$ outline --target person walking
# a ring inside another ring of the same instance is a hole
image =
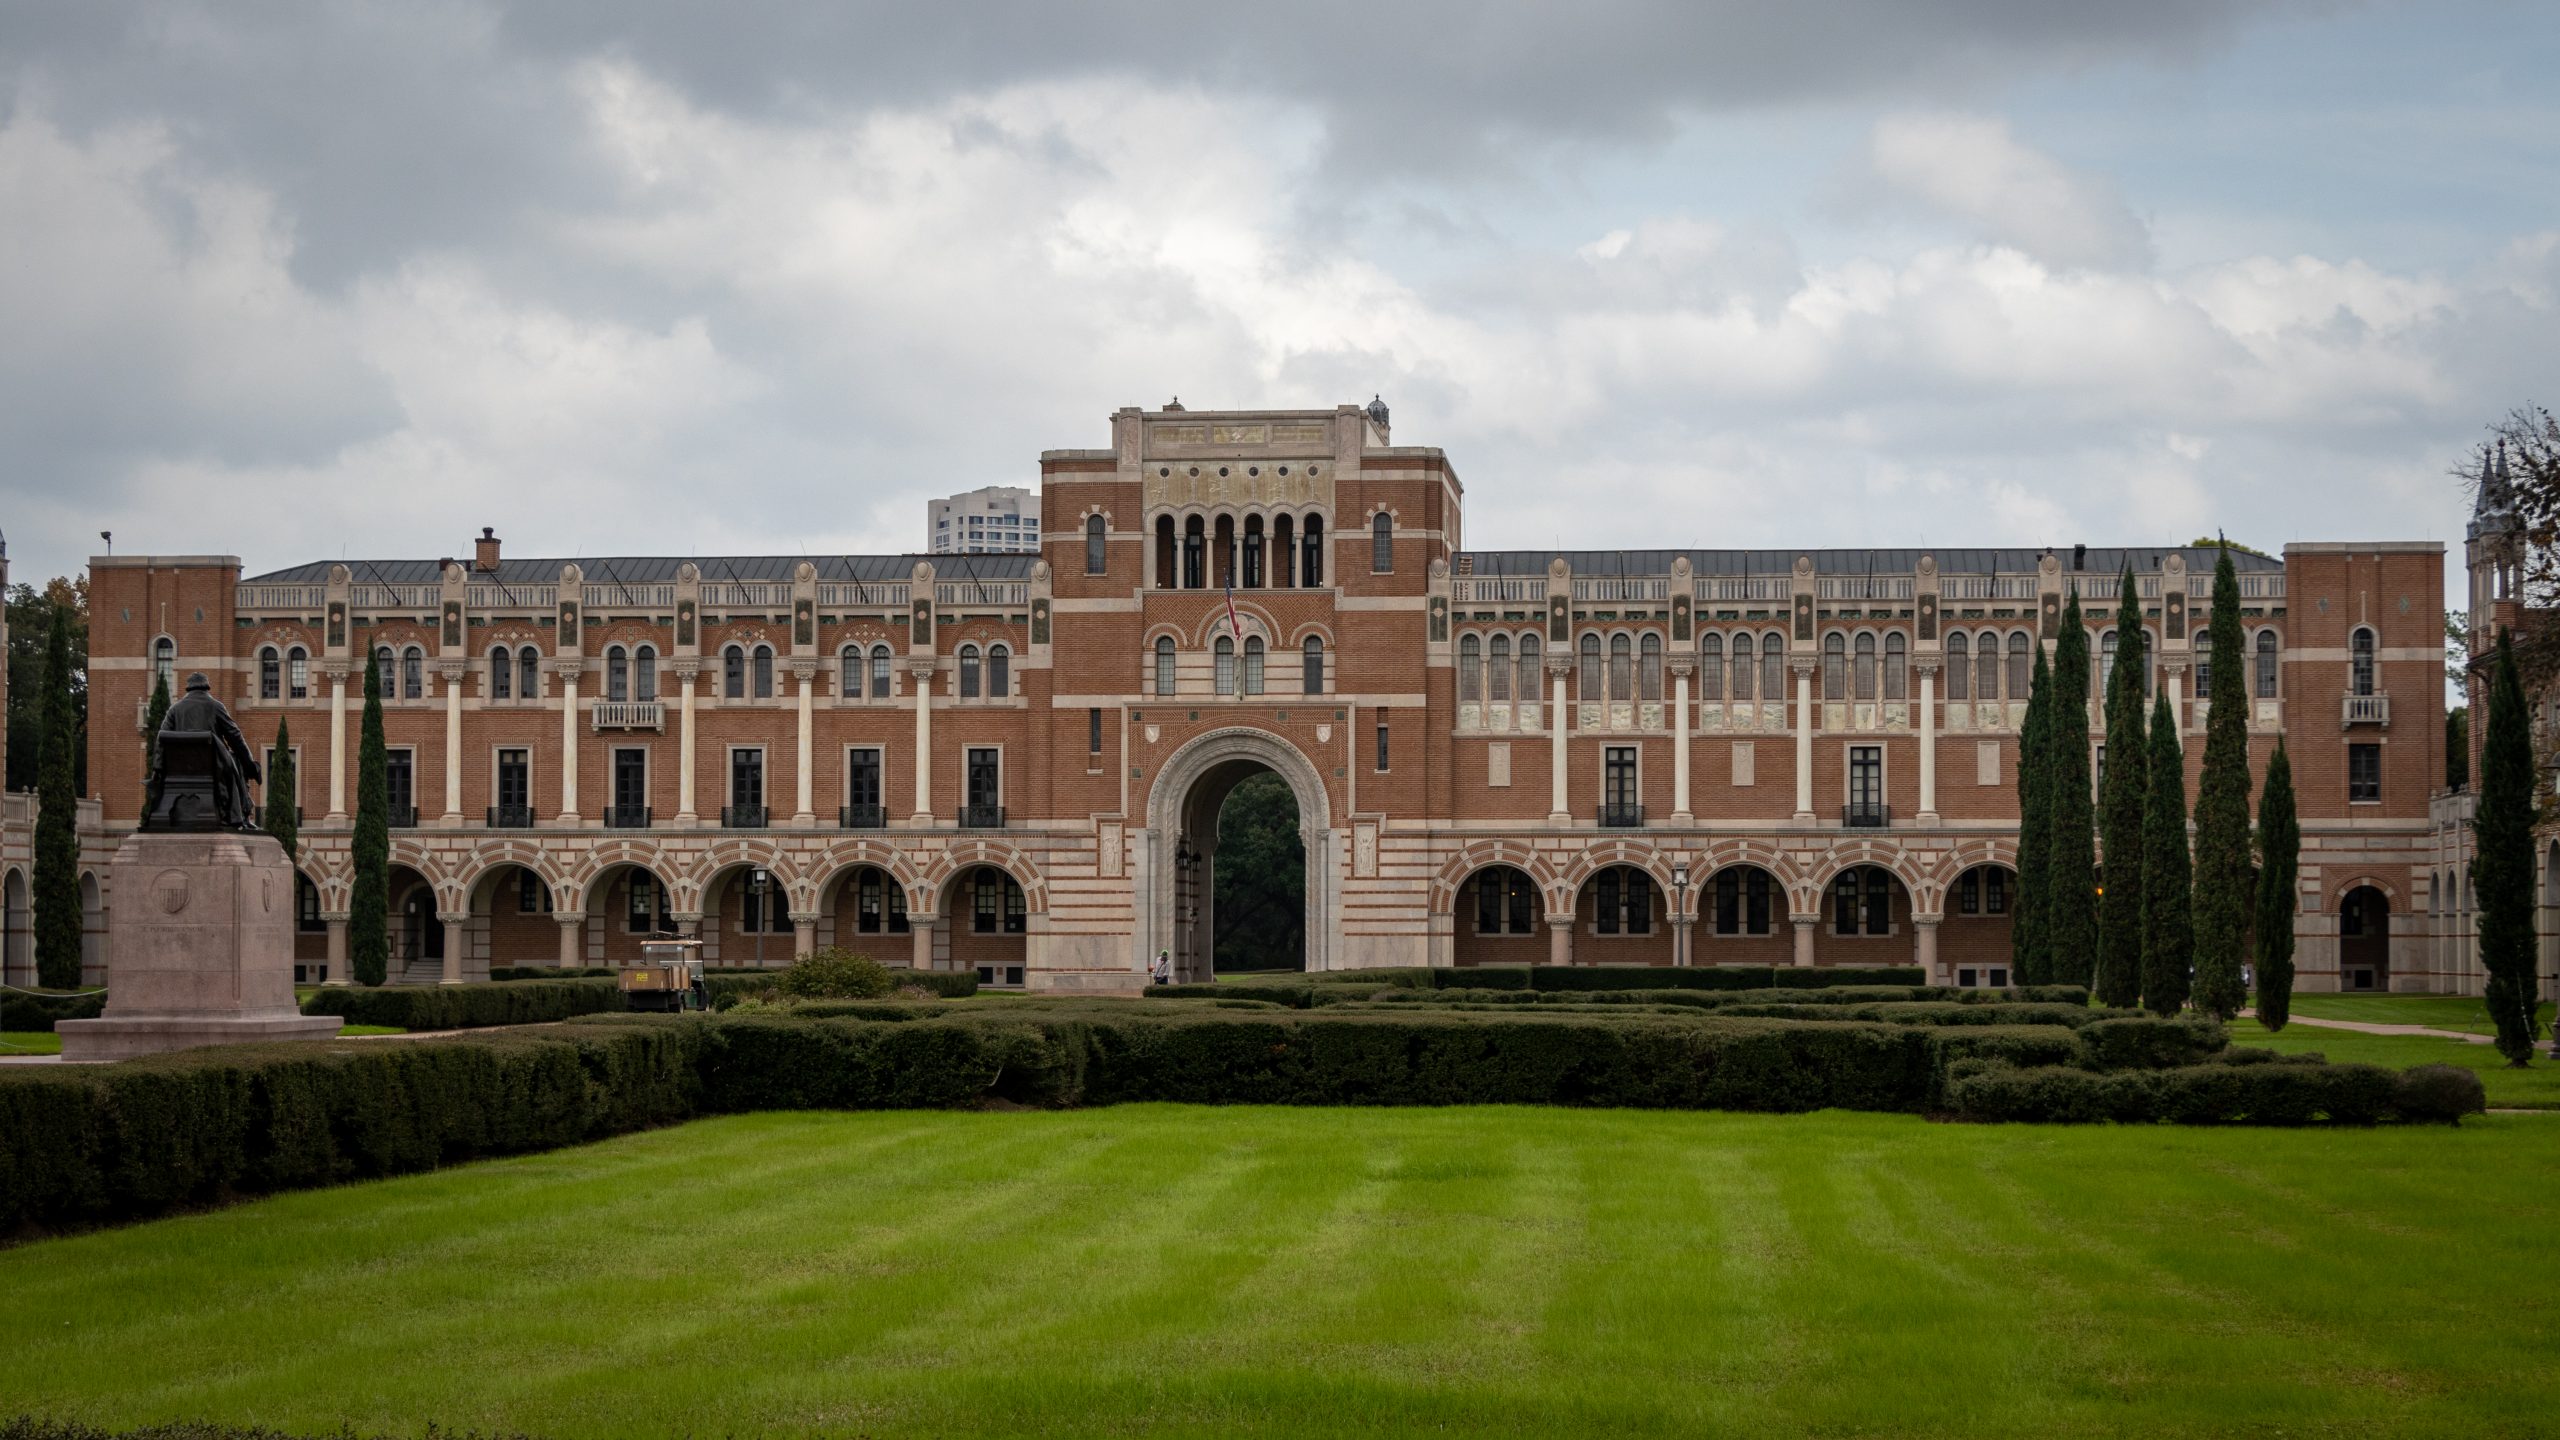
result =
[[[1152,983],[1159,985],[1169,984],[1171,980],[1171,966],[1169,950],[1160,950],[1154,962],[1152,972]]]

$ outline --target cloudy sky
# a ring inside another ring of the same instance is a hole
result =
[[[1129,0],[1087,4],[270,3],[0,6],[0,515],[18,580],[75,569],[110,528],[120,552],[237,552],[253,571],[319,557],[457,554],[488,523],[520,554],[917,549],[927,496],[985,483],[1035,484],[1039,449],[1103,445],[1116,406],[1256,407],[1388,399],[1399,442],[1445,446],[1468,486],[1471,546],[2169,543],[2218,527],[2261,547],[2308,538],[2459,537],[2465,501],[2445,472],[2512,405],[2560,400],[2560,12],[2542,3],[2246,4],[2233,0],[1610,0],[1207,7]]]

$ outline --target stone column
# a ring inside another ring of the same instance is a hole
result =
[[[2183,708],[2183,677],[2186,667],[2185,662],[2164,660],[2162,665],[2167,698],[2174,727],[2181,733],[2187,728]]]
[[[464,976],[468,913],[439,912],[437,919],[442,923],[444,942],[440,983],[449,985],[463,983]]]
[[[341,913],[324,913],[323,918],[327,929],[326,952],[326,985],[340,986],[352,983],[349,964],[349,914]]]
[[[1693,929],[1695,917],[1686,913],[1671,917],[1674,939],[1674,962],[1676,966],[1686,967],[1694,965],[1693,950]]]
[[[586,966],[585,947],[585,931],[586,917],[584,913],[559,912],[554,915],[558,928],[558,965],[565,967],[582,967]]]
[[[1569,825],[1572,819],[1569,806],[1568,763],[1569,741],[1566,678],[1575,663],[1569,653],[1560,657],[1551,653],[1546,662],[1552,688],[1552,719],[1549,729],[1551,766],[1551,803],[1549,821],[1555,825]]]
[[[911,910],[909,917],[911,936],[910,966],[919,971],[935,969],[934,934],[939,917],[914,914]]]
[[[1695,823],[1691,801],[1691,753],[1690,692],[1691,676],[1696,664],[1694,656],[1674,656],[1668,661],[1673,681],[1674,713],[1674,812],[1671,818],[1672,824],[1684,826]]]
[[[698,823],[695,786],[696,713],[700,667],[698,658],[674,662],[673,672],[680,690],[680,739],[678,755],[679,809],[676,819],[678,826],[689,827]]]
[[[1941,662],[1933,657],[1911,662],[1917,675],[1920,717],[1919,730],[1919,823],[1934,826],[1939,820],[1936,790],[1936,768],[1935,679]]]
[[[1938,953],[1939,932],[1942,916],[1916,914],[1912,916],[1914,935],[1914,963],[1921,968],[1923,984],[1943,984],[1946,980],[1939,970]]]
[[[1795,819],[1801,823],[1811,823],[1815,818],[1813,810],[1813,709],[1812,684],[1816,660],[1810,656],[1795,656],[1791,658],[1795,680],[1795,738],[1796,786]],[[1800,953],[1809,954],[1808,943],[1799,945]],[[1810,963],[1809,958],[1798,963]]]
[[[795,658],[790,662],[797,694],[796,802],[794,824],[804,826],[815,825],[813,806],[813,690],[818,666],[815,657]],[[803,954],[811,947],[804,942]]]
[[[562,751],[560,762],[561,792],[560,822],[572,825],[579,823],[578,777],[579,773],[579,738],[577,729],[580,665],[576,660],[559,661],[557,672],[560,688]]]
[[[330,758],[327,820],[340,825],[347,820],[345,775],[348,679],[342,668],[331,671],[330,740]]]
[[[1817,915],[1794,915],[1790,916],[1794,931],[1792,963],[1796,966],[1812,966],[1815,962],[1814,947],[1816,926],[1821,918]]]
[[[931,826],[935,821],[931,792],[932,755],[931,748],[932,683],[938,661],[928,656],[908,660],[907,667],[915,693],[915,741],[914,774],[915,800],[910,823],[919,827]]]
[[[794,958],[814,953],[817,948],[818,914],[814,912],[794,912],[789,915],[794,925],[795,941]]]
[[[445,690],[446,714],[444,753],[445,789],[444,824],[459,828],[464,822],[462,808],[461,757],[463,716],[462,707],[463,665],[461,661],[439,660],[435,662]]]
[[[1560,914],[1551,913],[1546,917],[1550,932],[1550,955],[1548,964],[1569,965],[1573,963],[1573,929],[1576,917],[1571,911]]]

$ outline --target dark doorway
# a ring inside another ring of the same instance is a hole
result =
[[[1295,793],[1279,775],[1265,769],[1236,783],[1217,812],[1215,849],[1210,859],[1213,872],[1214,968],[1219,972],[1304,970],[1305,966],[1305,854]]]
[[[2340,911],[2340,988],[2351,991],[2389,991],[2388,899],[2376,888],[2361,885],[2345,894]]]

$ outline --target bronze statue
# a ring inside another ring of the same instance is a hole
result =
[[[170,706],[157,737],[156,754],[141,830],[157,832],[256,831],[262,827],[247,785],[264,777],[258,761],[226,707],[212,696],[205,675],[190,674],[183,697]]]

